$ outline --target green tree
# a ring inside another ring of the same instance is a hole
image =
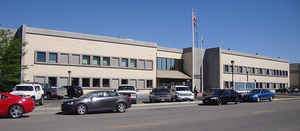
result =
[[[0,91],[8,92],[9,91],[18,83],[20,83],[21,70],[26,68],[26,66],[22,66],[21,63],[21,57],[25,54],[23,53],[22,52],[22,47],[25,46],[25,43],[22,43],[21,39],[14,37],[14,33],[12,31],[5,29],[0,29]]]

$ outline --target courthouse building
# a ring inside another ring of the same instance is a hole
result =
[[[35,28],[22,25],[16,32],[16,36],[21,38],[23,42],[27,43],[23,50],[25,54],[22,58],[22,65],[27,65],[28,69],[22,70],[21,79],[26,82],[31,82],[48,83],[52,86],[75,85],[84,87],[85,92],[93,90],[106,89],[115,89],[121,85],[130,85],[135,86],[139,93],[148,93],[152,88],[159,87],[166,87],[172,85],[184,84],[191,86],[193,81],[196,88],[200,89],[202,84],[200,79],[203,79],[204,89],[213,88],[230,88],[234,85],[237,90],[242,90],[255,88],[269,88],[271,89],[289,86],[289,61],[254,55],[225,50],[220,48],[213,48],[202,50],[197,48],[193,51],[195,56],[192,60],[192,48],[179,49],[160,47],[156,43],[133,40],[92,35],[60,31]],[[203,78],[200,69],[203,64]],[[232,81],[232,70],[233,72],[233,84]]]

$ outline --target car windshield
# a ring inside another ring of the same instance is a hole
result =
[[[212,95],[219,95],[223,94],[224,90],[222,90],[218,89],[220,90],[212,90]]]
[[[168,89],[166,88],[162,88],[158,89],[154,89],[153,92],[155,94],[167,94],[168,93]]]
[[[176,87],[176,91],[189,91],[191,90],[187,87]]]
[[[31,86],[16,86],[15,89],[17,91],[33,91],[33,87]]]
[[[133,86],[121,86],[117,89],[120,90],[133,90],[134,91],[135,90]]]
[[[254,94],[259,93],[260,93],[260,90],[255,89],[249,92],[252,93],[256,93]]]

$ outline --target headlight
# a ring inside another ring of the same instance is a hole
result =
[[[69,101],[71,102],[67,102],[67,104],[72,105],[74,104],[74,101]]]
[[[251,96],[253,97],[258,97],[257,93],[256,95]]]
[[[217,100],[219,98],[215,97],[213,97],[209,99]]]
[[[180,93],[176,93],[177,96],[180,96]]]

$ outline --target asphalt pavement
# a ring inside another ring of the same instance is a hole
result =
[[[300,109],[300,100],[289,100],[287,101],[279,101],[256,103],[247,103],[235,104],[231,103],[227,105],[217,106],[209,106],[191,102],[192,103],[174,103],[170,104],[166,103],[154,105],[140,104],[130,109],[125,113],[100,112],[81,116],[79,115],[64,115],[58,111],[35,112],[27,114],[23,118],[12,120],[14,119],[0,118],[0,125],[2,131],[18,131],[16,130],[28,131],[109,131],[119,130],[126,131],[146,131],[150,130],[161,131],[159,130],[168,131],[221,131],[225,130],[240,131],[300,131],[300,119],[299,115]]]

